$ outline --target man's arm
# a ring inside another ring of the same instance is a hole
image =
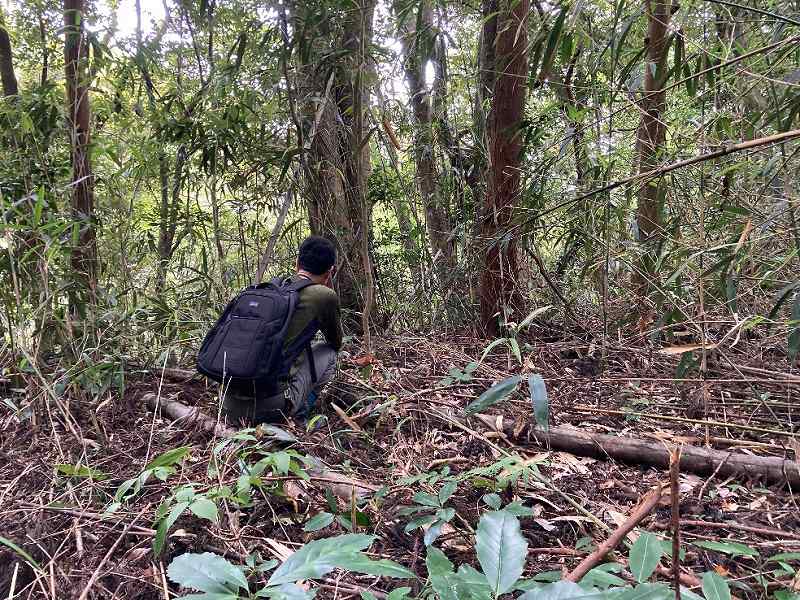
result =
[[[341,323],[341,315],[340,302],[338,296],[332,292],[325,302],[319,318],[320,322],[320,330],[323,334],[327,342],[338,352],[342,346],[343,335]]]

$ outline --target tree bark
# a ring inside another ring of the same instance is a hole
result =
[[[516,240],[506,233],[512,221],[515,204],[520,195],[521,173],[520,169],[522,144],[520,129],[526,97],[528,40],[526,23],[529,10],[529,0],[501,0],[497,17],[495,47],[495,77],[491,111],[488,124],[489,162],[485,208],[480,220],[481,240],[486,246],[480,284],[481,323],[486,334],[495,335],[498,331],[498,316],[504,321],[521,306],[521,295],[517,287],[518,269]]]
[[[0,20],[0,79],[2,83],[2,87],[3,95],[7,97],[18,95],[18,85],[13,65],[13,54],[8,31]]]
[[[305,161],[306,198],[312,232],[326,237],[337,245],[339,265],[335,285],[342,307],[351,313],[361,311],[373,295],[373,283],[365,271],[363,237],[368,244],[371,237],[371,207],[366,196],[366,184],[371,170],[369,144],[364,132],[370,99],[369,88],[358,74],[367,69],[368,60],[363,54],[372,41],[375,0],[363,0],[358,7],[348,7],[341,26],[341,34],[336,33],[328,14],[298,1],[291,8],[295,32],[304,32],[303,39],[296,41],[300,97],[306,100],[302,112],[305,130],[310,129],[317,110],[312,98],[326,95],[328,73],[321,73],[315,58],[328,54],[327,46],[345,51],[345,55],[337,60],[333,68],[332,101],[324,102],[315,135],[308,148],[309,160]],[[357,320],[349,319],[352,325],[359,326]],[[359,128],[361,133],[358,139],[355,133]]]
[[[650,465],[667,470],[670,464],[670,449],[661,442],[592,433],[565,426],[551,427],[547,433],[528,426],[521,434],[513,432],[517,425],[510,423],[505,428],[505,433],[516,440],[519,445],[535,445],[552,449],[604,460],[609,458],[632,465]],[[703,475],[709,475],[715,472],[721,477],[746,477],[770,483],[790,484],[794,488],[800,487],[800,463],[783,458],[758,456],[684,445],[680,457],[680,471]]]
[[[79,229],[77,243],[72,250],[71,264],[75,279],[71,295],[73,308],[82,313],[87,300],[93,301],[97,279],[97,257],[94,206],[93,177],[90,159],[90,118],[89,83],[87,75],[88,48],[83,25],[85,17],[83,0],[64,0],[65,48],[65,80],[67,104],[67,122],[72,162],[72,215]]]
[[[434,261],[442,266],[438,271],[443,276],[450,274],[455,266],[455,245],[452,236],[452,228],[440,189],[440,177],[436,162],[431,94],[425,82],[426,67],[430,60],[434,60],[433,9],[430,0],[422,0],[416,13],[409,11],[400,19],[399,28],[403,50],[405,79],[408,85],[414,122],[413,151],[416,168],[415,178],[425,212],[427,230]]]
[[[666,126],[662,119],[665,109],[666,97],[667,63],[669,43],[668,31],[671,15],[671,0],[645,0],[648,19],[648,26],[646,42],[647,48],[645,67],[644,94],[640,104],[641,116],[636,143],[638,173],[642,174],[657,169],[666,136]],[[638,192],[637,220],[638,240],[642,247],[642,256],[635,280],[641,288],[647,289],[654,275],[654,265],[663,236],[663,224],[661,203],[663,188],[660,178],[644,181]]]

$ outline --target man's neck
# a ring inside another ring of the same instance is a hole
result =
[[[316,284],[323,284],[324,276],[316,275],[302,269],[297,270],[297,276],[306,278]]]

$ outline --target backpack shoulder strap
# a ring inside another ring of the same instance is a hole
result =
[[[316,285],[314,282],[303,277],[296,281],[291,282],[287,285],[287,289],[298,292],[312,285]]]

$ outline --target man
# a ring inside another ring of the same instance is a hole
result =
[[[295,274],[291,279],[291,283],[312,282],[299,290],[297,307],[289,322],[284,345],[284,353],[299,354],[291,367],[287,380],[278,381],[280,393],[264,398],[256,384],[255,389],[249,393],[238,390],[230,390],[225,395],[223,403],[223,413],[229,421],[238,422],[244,421],[254,424],[278,420],[287,416],[306,417],[313,408],[320,390],[334,377],[337,355],[342,345],[342,333],[339,298],[332,288],[332,279],[335,273],[336,251],[330,240],[317,236],[309,236],[300,245]],[[297,350],[295,342],[319,331],[323,333],[326,342],[311,345],[312,364],[309,360],[309,352]]]

